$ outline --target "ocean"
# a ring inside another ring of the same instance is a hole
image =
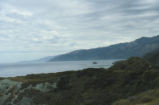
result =
[[[101,60],[85,61],[66,61],[52,62],[30,63],[22,63],[6,64],[0,64],[0,77],[7,77],[24,76],[30,74],[48,73],[53,73],[74,70],[74,71],[79,70],[81,70],[87,68],[108,68],[115,62],[120,60],[118,59],[115,59],[111,60]],[[93,64],[93,62],[97,62],[97,64]]]

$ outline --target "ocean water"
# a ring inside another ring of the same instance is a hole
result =
[[[68,61],[52,62],[35,63],[24,63],[8,64],[0,64],[0,77],[9,77],[20,76],[24,76],[28,74],[32,74],[47,73],[52,73],[66,71],[72,70],[76,71],[77,70],[81,70],[87,68],[107,68],[111,66],[114,62],[119,61],[116,59],[114,60],[102,60],[86,61]],[[97,64],[93,64],[94,61],[98,63]]]

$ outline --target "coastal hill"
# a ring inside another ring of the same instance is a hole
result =
[[[66,61],[87,60],[93,60],[110,59],[124,59],[128,58],[132,56],[136,56],[140,57],[146,54],[155,50],[155,49],[159,49],[159,36],[154,36],[156,37],[143,37],[131,42],[127,43],[121,43],[113,45],[106,47],[97,48],[85,50],[78,50],[65,54],[56,56],[52,58],[50,57],[49,61]]]
[[[116,62],[113,66],[107,69],[93,69],[91,68],[78,71],[71,71],[55,73],[43,74],[34,74],[25,76],[8,78],[1,78],[0,83],[0,105],[158,105],[159,101],[159,70],[157,67],[153,68],[151,60],[146,60],[142,58],[136,57],[132,57],[127,60],[120,61]]]
[[[159,49],[157,50],[156,50],[145,55],[144,58],[151,62],[151,63],[153,66],[158,68],[159,66]]]

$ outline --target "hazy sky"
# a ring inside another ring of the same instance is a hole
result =
[[[130,41],[143,36],[153,36],[159,34],[159,0],[0,0],[0,63],[7,62],[13,62],[22,60],[26,60],[40,58],[46,56],[61,54],[67,52],[78,49],[84,49],[105,46],[116,43]]]

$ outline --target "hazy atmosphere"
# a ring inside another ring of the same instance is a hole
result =
[[[159,0],[0,0],[0,105],[159,105]]]
[[[79,49],[85,49],[106,46],[116,43],[123,42],[131,41],[137,38],[144,36],[150,37],[158,34],[159,20],[158,18],[159,14],[159,0],[0,0],[0,59],[0,63],[9,62],[15,62],[25,60],[36,59],[41,57],[54,55],[61,54],[74,50]]]

